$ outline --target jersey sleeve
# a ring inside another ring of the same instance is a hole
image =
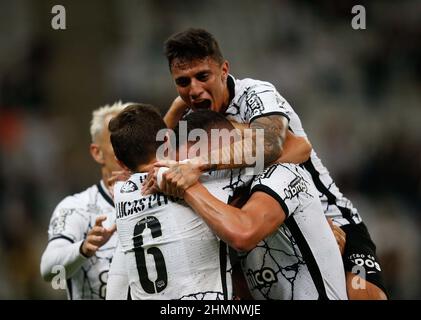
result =
[[[266,82],[260,82],[262,83],[255,84],[247,88],[242,103],[244,103],[244,117],[246,121],[250,123],[260,117],[272,115],[281,115],[290,120],[290,110],[291,108],[288,103],[279,93],[274,86]]]
[[[106,300],[127,300],[129,291],[129,282],[126,262],[125,260],[126,258],[120,244],[118,243],[114,252],[109,271],[108,275],[106,295]]]
[[[275,164],[266,169],[254,179],[251,188],[251,194],[257,191],[263,192],[269,195],[277,201],[281,206],[287,218],[295,212],[300,206],[300,200],[298,196],[300,192],[307,192],[308,187],[308,183],[296,169],[294,165]]]
[[[56,268],[61,266],[65,268],[66,272],[65,274],[67,279],[71,278],[74,274],[82,265],[88,258],[84,256],[80,253],[80,247],[82,243],[82,240],[74,243],[70,243],[66,240],[62,238],[54,238],[57,240],[49,242],[41,258],[40,269],[42,277],[47,281],[51,281],[51,280],[57,272]]]
[[[73,243],[84,239],[88,231],[90,222],[86,213],[86,209],[80,206],[80,201],[78,201],[72,197],[68,197],[61,201],[55,209],[51,218],[48,233],[48,237],[49,241],[59,238],[63,238],[68,240]]]

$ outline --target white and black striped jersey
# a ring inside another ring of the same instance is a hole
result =
[[[252,250],[242,255],[241,264],[252,296],[256,299],[295,300],[307,299],[347,299],[344,268],[339,249],[333,234],[324,215],[317,191],[314,186],[309,175],[299,166],[292,164],[275,164],[266,169],[254,179],[250,192],[264,192],[279,202],[285,213],[286,219],[276,232],[264,239]]]
[[[40,269],[47,273],[51,272],[51,264],[72,264],[80,262],[80,266],[73,274],[67,275],[67,291],[69,299],[105,299],[108,273],[110,265],[116,245],[117,239],[117,234],[113,235],[108,242],[98,249],[94,256],[87,258],[83,257],[79,252],[79,248],[90,229],[94,226],[97,216],[106,214],[108,218],[103,224],[104,227],[110,227],[115,221],[115,211],[113,202],[106,189],[102,181],[82,192],[68,197],[61,201],[55,209],[51,219],[48,232],[49,244],[43,256]],[[62,245],[59,249],[63,257],[57,260],[57,254],[50,250],[52,243],[58,241],[62,242],[67,241],[68,245]]]
[[[114,197],[116,205],[118,234],[122,249],[125,254],[131,295],[132,299],[176,299],[219,300],[232,298],[232,286],[230,274],[230,264],[226,245],[220,241],[202,219],[183,200],[177,199],[158,193],[143,197],[140,192],[142,183],[146,177],[146,173],[136,173],[125,182],[118,182],[114,188]],[[224,202],[228,201],[235,187],[243,183],[240,171],[216,171],[206,175],[201,178],[202,183],[215,197]]]
[[[306,134],[302,126],[301,121],[297,114],[286,100],[279,93],[271,83],[247,78],[241,80],[235,79],[231,75],[228,79],[228,85],[231,101],[225,113],[226,117],[231,120],[242,123],[249,123],[261,116],[267,115],[280,114],[286,117],[289,121],[289,128],[295,135],[306,137]],[[345,225],[351,223],[358,223],[362,221],[360,216],[349,200],[343,196],[336,185],[314,150],[312,150],[310,159],[303,164],[305,168],[311,175],[320,197],[325,215],[334,219],[334,222],[339,225]]]

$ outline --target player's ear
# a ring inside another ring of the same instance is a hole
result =
[[[225,82],[227,79],[229,72],[229,63],[226,59],[221,66],[222,72],[221,77],[222,75],[222,80]]]
[[[91,155],[96,162],[102,165],[105,164],[104,156],[102,151],[99,145],[94,143],[91,143],[90,147],[90,151]]]

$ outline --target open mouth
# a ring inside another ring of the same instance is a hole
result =
[[[204,109],[210,109],[211,105],[211,101],[207,99],[206,99],[204,100],[203,100],[199,102],[194,102],[193,105],[194,109],[199,109],[197,110]]]

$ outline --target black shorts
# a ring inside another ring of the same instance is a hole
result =
[[[358,224],[349,224],[341,227],[346,234],[346,243],[343,256],[345,271],[353,273],[362,277],[366,280],[382,289],[385,294],[389,296],[384,285],[382,277],[382,271],[376,255],[376,247],[372,240],[364,223],[362,222]]]

